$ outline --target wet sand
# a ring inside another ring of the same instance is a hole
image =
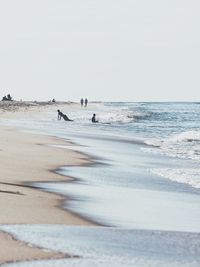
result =
[[[66,199],[59,195],[45,192],[36,189],[28,185],[32,182],[47,181],[64,181],[68,178],[54,172],[59,166],[76,165],[80,165],[87,162],[88,158],[82,154],[66,149],[53,147],[48,145],[59,145],[67,143],[57,138],[41,135],[37,135],[21,132],[14,128],[0,126],[0,158],[1,164],[0,187],[0,224],[54,224],[77,225],[92,225],[92,223],[63,209],[62,204]],[[36,248],[30,247],[15,240],[5,233],[0,233],[0,264],[4,262],[12,262],[22,260],[26,260],[57,257],[62,257],[64,256],[53,252],[49,252]],[[0,112],[3,117],[10,116],[15,116],[26,115],[24,109],[23,105],[15,110],[12,105],[6,107],[6,111],[1,109],[0,104]],[[46,105],[32,108],[31,112],[39,111],[47,106]]]
[[[15,240],[12,236],[7,234],[7,233],[0,232],[0,244],[1,242],[0,251],[0,264],[20,261],[22,260],[26,260],[41,259],[39,260],[46,259],[58,259],[67,257],[69,256],[61,253],[55,253],[47,250],[45,251],[35,247],[29,246],[28,244]]]

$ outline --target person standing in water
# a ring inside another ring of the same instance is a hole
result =
[[[88,99],[86,97],[85,99],[85,107],[87,107],[88,103]]]
[[[98,123],[98,121],[96,119],[96,114],[93,114],[92,120],[91,118],[92,123]]]
[[[84,103],[83,97],[80,101],[81,105],[82,108]]]

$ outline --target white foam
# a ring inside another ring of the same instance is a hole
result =
[[[155,148],[151,148],[150,152],[159,153],[165,154],[172,157],[175,157],[187,159],[191,159],[196,161],[200,161],[200,133],[199,129],[194,131],[188,131],[177,134],[165,139],[157,139],[145,140],[146,144],[150,145],[155,146]],[[146,148],[145,151],[149,151]]]
[[[200,131],[185,131],[187,132],[183,132],[170,138],[169,141],[174,142],[183,142],[183,141],[185,142],[200,141]]]
[[[200,188],[200,169],[189,169],[185,168],[179,169],[159,168],[157,169],[151,169],[151,171],[152,173],[162,177],[167,178],[173,181],[175,181],[181,183],[185,183],[191,185],[191,186],[196,188]]]
[[[75,258],[46,261],[37,261],[20,263],[6,264],[1,266],[31,267],[34,266],[57,266],[61,267],[65,266],[98,267],[126,267],[130,266],[145,267],[169,267],[167,266],[177,267],[181,266],[188,267],[198,267],[200,263],[200,243],[199,234],[194,233],[171,232],[136,230],[123,230],[114,228],[96,227],[66,226],[58,225],[2,225],[0,229],[11,233],[14,237],[31,245],[38,246],[46,249],[70,254],[72,256],[79,256],[79,258]]]

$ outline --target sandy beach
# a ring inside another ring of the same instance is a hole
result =
[[[0,169],[0,267],[200,267],[200,81],[199,77],[200,61],[198,26],[200,25],[200,1],[112,1],[68,1],[10,0],[0,2],[0,31],[1,35],[0,50],[1,55],[0,68],[1,77],[0,84]]]
[[[167,111],[172,107],[175,124],[179,123],[180,109],[182,110],[182,120],[185,120],[185,110],[189,111],[185,125],[187,130],[191,122],[190,117],[195,118],[189,104],[153,103],[92,103],[86,108],[77,103],[65,102],[8,102],[0,101],[0,152],[1,168],[0,191],[0,265],[17,267],[72,266],[132,267],[137,263],[137,267],[156,266],[167,267],[171,266],[198,267],[200,262],[199,243],[200,219],[199,206],[199,163],[191,159],[198,157],[197,151],[199,138],[196,132],[180,132],[178,125],[175,138],[171,138],[171,115]],[[59,109],[75,121],[57,120],[57,109]],[[99,124],[91,124],[91,116],[95,112],[99,119]],[[198,111],[200,106],[194,103],[192,108]],[[151,146],[157,144],[162,139],[161,146]],[[166,128],[162,128],[170,117]],[[157,121],[161,113],[162,120]],[[152,138],[146,143],[146,137]],[[170,137],[166,137],[170,130]]]
[[[53,137],[36,135],[28,133],[20,132],[19,129],[0,126],[0,138],[1,142],[0,149],[1,173],[0,190],[0,224],[54,224],[77,225],[91,225],[93,224],[63,209],[62,204],[65,199],[62,196],[37,190],[28,185],[30,182],[49,181],[65,181],[67,178],[54,172],[59,166],[75,165],[79,165],[88,161],[87,157],[71,150],[53,147],[50,145],[57,145],[66,144],[66,142]],[[67,255],[62,255],[57,253],[41,250],[37,248],[31,247],[15,240],[9,235],[4,233],[0,233],[0,264],[7,262],[12,262],[24,260],[65,257]],[[1,102],[0,109],[1,117],[5,117],[30,116],[30,112],[39,112],[44,109],[56,109],[56,105],[53,106],[46,103],[34,105],[21,102],[15,103],[5,103]]]

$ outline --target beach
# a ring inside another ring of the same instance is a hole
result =
[[[55,137],[37,135],[21,132],[15,128],[1,126],[0,133],[1,144],[0,149],[1,172],[0,193],[0,224],[49,224],[84,225],[93,225],[88,221],[83,219],[69,212],[63,210],[62,205],[63,197],[56,194],[52,194],[35,189],[30,185],[32,182],[53,181],[62,181],[67,180],[67,178],[54,172],[59,166],[84,164],[88,159],[81,154],[73,151],[60,148],[52,147],[52,145],[62,145],[67,143]],[[15,240],[6,234],[1,233],[0,258],[0,263],[24,260],[60,257],[59,253],[45,252],[36,248],[32,248]],[[4,118],[11,116],[20,116],[20,112],[27,110],[28,106],[22,104],[18,104],[17,109],[8,103],[7,107],[3,106],[3,114]]]
[[[200,61],[199,45],[200,1],[156,1],[107,1],[68,1],[10,0],[0,2],[0,31],[1,35],[0,50],[1,93],[0,98],[0,267],[200,267],[200,104],[199,95],[200,81],[199,77]]]
[[[188,121],[191,128],[191,112],[199,110],[199,106],[194,103],[192,107],[187,104],[163,103],[90,103],[87,109],[76,103],[24,102],[1,103],[0,108],[1,119],[0,134],[1,141],[0,152],[1,167],[0,218],[1,243],[0,250],[0,262],[4,267],[67,266],[127,267],[132,266],[141,267],[150,266],[169,267],[173,266],[198,267],[200,260],[200,229],[199,166],[197,158],[198,133],[196,129],[188,132]],[[184,132],[178,125],[179,121],[183,125],[177,114],[182,108],[184,117],[188,109]],[[57,119],[57,108],[75,120],[71,122]],[[91,124],[92,113],[97,113],[100,124]],[[190,152],[194,146],[194,155]],[[168,115],[169,105],[172,110]]]

